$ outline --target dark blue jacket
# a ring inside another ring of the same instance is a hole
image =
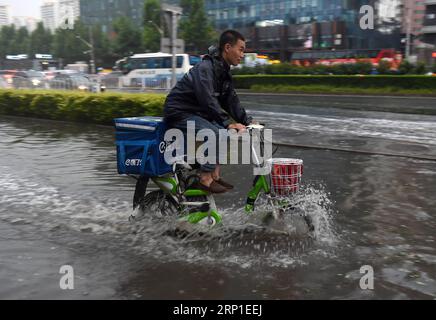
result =
[[[226,128],[232,123],[232,118],[237,122],[246,125],[251,124],[252,118],[247,116],[245,109],[241,107],[239,99],[235,91],[229,65],[214,51],[210,51],[201,62],[194,66],[176,85],[171,91],[167,97],[164,108],[164,113],[165,121],[169,124],[176,122],[191,114],[200,116],[210,121],[214,120]]]

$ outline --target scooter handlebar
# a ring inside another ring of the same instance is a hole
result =
[[[264,124],[251,124],[247,126],[247,129],[250,130],[262,130],[266,127],[265,126]]]

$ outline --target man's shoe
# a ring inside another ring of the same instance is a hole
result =
[[[192,188],[197,189],[208,192],[208,193],[219,194],[225,193],[229,191],[228,189],[214,181],[213,181],[211,185],[208,187],[199,182],[193,185]]]
[[[234,186],[226,182],[222,179],[217,180],[214,182],[216,182],[222,186],[228,189],[229,190],[233,190],[234,188]]]

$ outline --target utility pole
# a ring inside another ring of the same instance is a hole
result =
[[[405,9],[408,10],[407,16],[407,20],[406,43],[406,51],[405,56],[406,54],[406,59],[408,62],[410,57],[411,51],[411,40],[412,22],[412,15],[413,11],[411,7]]]
[[[176,44],[178,23],[180,18],[182,14],[182,10],[180,7],[163,4],[162,9],[164,12],[167,23],[170,28],[171,32],[171,37],[170,41],[171,45],[172,61],[172,77],[171,86],[174,87],[177,82],[177,76],[176,72],[177,66],[177,49]]]
[[[91,74],[95,75],[96,74],[97,74],[96,70],[95,49],[94,37],[93,34],[92,25],[90,25],[89,28],[89,34],[90,42],[87,41],[80,37],[81,36],[76,35],[76,38],[80,40],[89,47],[90,59]],[[100,77],[97,77],[97,82],[96,91],[97,93],[101,92],[101,88]]]
[[[90,59],[91,72],[92,74],[96,74],[95,56],[94,41],[92,29],[92,26],[90,26],[89,29],[89,35],[91,43],[85,40],[78,35],[76,35],[76,38],[80,40],[86,45],[87,45],[90,50]]]
[[[172,56],[172,81],[171,83],[173,88],[175,86],[177,81],[176,72],[177,65],[176,48],[177,30],[177,26],[178,18],[175,12],[173,10],[172,15],[172,29],[171,36]]]
[[[95,49],[94,38],[93,33],[92,26],[89,26],[90,47],[91,61],[91,70],[92,74],[96,74],[96,66],[95,53]]]

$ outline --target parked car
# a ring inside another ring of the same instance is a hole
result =
[[[114,71],[110,73],[105,75],[101,78],[101,84],[106,88],[118,88],[119,86],[120,77],[124,76],[123,75],[122,71]]]
[[[45,77],[48,81],[52,80],[53,78],[60,74],[68,74],[66,75],[75,74],[80,74],[79,72],[72,70],[52,70],[48,71],[45,71],[43,72]]]
[[[86,75],[80,74],[65,74],[61,73],[61,74],[56,75],[53,79],[49,81],[50,88],[55,89],[75,90],[88,91],[93,91],[94,86],[92,82]]]
[[[11,87],[18,88],[27,88],[31,89],[38,88],[47,88],[44,75],[42,72],[33,71],[33,70],[28,71],[6,70],[0,70],[0,74],[7,82]]]
[[[10,86],[5,79],[1,76],[0,77],[0,89],[6,89],[10,88]]]
[[[48,89],[48,85],[46,81],[46,78],[43,72],[35,71],[31,70],[25,72],[25,78],[29,79],[29,80],[32,84],[33,88],[44,88]]]

